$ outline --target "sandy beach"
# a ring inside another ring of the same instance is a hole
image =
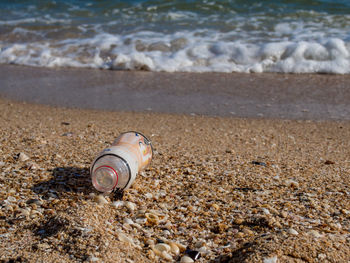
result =
[[[102,85],[116,78],[115,72],[72,70],[27,69],[23,67],[1,66],[0,132],[2,136],[0,147],[0,262],[173,262],[192,262],[189,256],[200,255],[196,262],[349,262],[350,254],[350,190],[350,138],[348,76],[318,75],[249,75],[209,74],[196,78],[183,74],[155,74],[147,72],[123,72],[111,86]],[[148,136],[153,144],[155,154],[150,167],[138,175],[132,188],[117,196],[112,195],[102,196],[92,188],[88,168],[95,155],[110,144],[120,133],[129,130],[138,130]],[[131,100],[142,98],[143,103],[130,103],[117,94],[131,94]],[[161,103],[160,110],[148,104],[155,98]],[[114,94],[119,103],[109,103],[107,94]],[[258,82],[268,89],[265,95],[258,92]],[[133,82],[133,87],[140,87],[132,93],[125,83]],[[202,102],[210,98],[217,111]],[[89,84],[89,76],[94,79],[91,85],[80,85],[82,81]],[[288,85],[281,86],[283,78],[288,78]],[[255,88],[247,89],[247,81],[254,84]],[[258,109],[253,107],[259,99],[262,106]],[[140,105],[140,108],[125,108],[126,105]],[[191,90],[184,89],[192,80],[193,85]],[[217,94],[211,93],[213,85],[219,90]],[[146,83],[144,92],[138,83]],[[176,100],[185,103],[176,108]],[[184,83],[173,90],[174,83]],[[96,93],[99,84],[104,91]],[[238,94],[237,104],[231,103]],[[302,79],[310,89],[300,84]],[[199,115],[207,113],[221,117]],[[228,105],[221,103],[226,97]],[[68,93],[70,86],[74,95]],[[160,89],[167,84],[169,89]],[[150,220],[150,213],[156,220]],[[64,74],[72,74],[65,79]]]

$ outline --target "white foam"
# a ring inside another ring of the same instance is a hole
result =
[[[78,39],[67,39],[63,41],[51,43],[43,41],[24,44],[8,44],[0,41],[0,63],[6,63],[50,67],[82,67],[111,69],[142,70],[177,72],[272,72],[299,73],[327,73],[350,74],[350,43],[338,38],[323,38],[317,41],[300,40],[278,41],[266,43],[252,43],[251,39],[245,40],[241,38],[237,39],[236,32],[225,33],[207,30],[198,30],[196,31],[180,31],[173,34],[163,34],[158,32],[144,31],[122,36],[105,33],[99,34],[92,38]],[[274,28],[283,34],[295,30],[295,26],[280,24]],[[16,33],[27,34],[26,30],[16,29]]]

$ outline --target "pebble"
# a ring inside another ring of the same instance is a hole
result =
[[[266,208],[262,208],[261,210],[262,210],[264,214],[269,215],[270,215],[270,211]]]
[[[181,257],[180,263],[191,263],[195,261],[191,258],[187,256],[182,256],[184,257]]]
[[[291,228],[289,230],[288,228],[288,233],[292,235],[298,235],[299,234],[295,229]]]

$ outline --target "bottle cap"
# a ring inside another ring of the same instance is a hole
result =
[[[99,167],[95,170],[94,175],[92,179],[93,186],[99,191],[104,192],[112,191],[117,185],[118,181],[118,175],[117,173],[112,167],[103,165]]]

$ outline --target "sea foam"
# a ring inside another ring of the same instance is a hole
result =
[[[285,41],[266,43],[249,43],[239,40],[235,41],[219,40],[215,37],[215,32],[203,34],[199,32],[179,32],[170,35],[144,31],[123,36],[101,33],[91,38],[79,39],[67,39],[53,43],[41,41],[31,43],[11,44],[0,44],[0,63],[50,67],[81,67],[124,70],[142,70],[176,72],[242,72],[249,73],[272,72],[295,73],[332,73],[345,74],[350,73],[350,43],[338,38],[324,39],[318,42],[314,41]],[[281,32],[290,31],[289,26],[277,25]]]

